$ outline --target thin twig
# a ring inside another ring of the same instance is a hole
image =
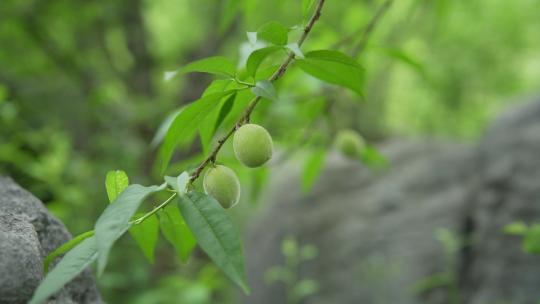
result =
[[[351,54],[354,56],[356,56],[364,50],[366,46],[373,31],[381,18],[391,6],[394,0],[387,0],[381,5],[376,13],[372,18],[365,29],[362,33],[362,36],[360,40],[352,49]]]
[[[192,174],[190,179],[190,183],[193,183],[200,175],[207,165],[214,162],[219,152],[223,145],[228,139],[237,129],[237,128],[250,119],[251,114],[259,102],[262,97],[258,96],[252,100],[236,123],[224,136],[219,139],[217,144],[210,154],[195,170]],[[305,27],[302,34],[297,43],[299,47],[303,44],[305,40],[311,31],[315,23],[320,17],[322,8],[324,4],[325,0],[319,0],[312,16]],[[295,56],[294,52],[289,52],[289,54],[285,60],[269,79],[272,83],[284,75],[290,63],[294,60]]]
[[[136,219],[132,221],[130,221],[130,224],[135,225],[137,225],[141,223],[149,217],[151,216],[163,208],[176,197],[178,193],[176,192],[169,197],[169,198],[153,209],[139,218]]]

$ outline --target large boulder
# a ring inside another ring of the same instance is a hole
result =
[[[40,201],[9,178],[0,176],[0,303],[26,303],[30,298],[43,277],[43,260],[48,254],[72,237],[61,222],[49,213]],[[100,303],[101,299],[91,272],[86,270],[53,297],[49,299],[49,303]]]
[[[474,304],[497,303],[536,303],[540,298],[540,258],[521,252],[520,239],[503,234],[504,224],[519,220],[529,222],[540,221],[540,102],[526,105],[503,116],[493,124],[479,144],[471,145],[433,141],[391,141],[380,148],[390,161],[392,166],[384,172],[373,172],[336,154],[329,154],[323,173],[310,194],[303,194],[299,189],[301,166],[295,160],[273,170],[267,197],[262,201],[259,215],[253,219],[246,241],[247,270],[252,289],[251,295],[245,298],[245,303],[286,303],[291,291],[285,284],[270,283],[263,278],[271,267],[285,263],[281,250],[282,239],[293,235],[300,244],[314,244],[320,252],[315,259],[302,263],[297,270],[300,278],[316,279],[319,284],[318,293],[303,299],[302,303],[458,303]]]

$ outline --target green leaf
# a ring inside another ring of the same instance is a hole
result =
[[[201,142],[203,149],[204,154],[208,154],[212,143],[212,139],[215,133],[221,124],[226,115],[230,112],[236,97],[236,93],[234,93],[222,101],[221,101],[219,105],[215,108],[212,111],[199,126],[199,133]]]
[[[242,246],[238,235],[233,224],[224,210],[215,199],[202,193],[195,192],[191,192],[180,196],[179,205],[182,214],[187,224],[195,236],[200,246],[214,262],[217,266],[247,293],[249,292],[244,267],[244,262]]]
[[[175,177],[165,176],[165,180],[170,187],[180,194],[186,192],[187,186],[189,182],[190,176],[188,172],[184,171],[179,176]]]
[[[47,256],[44,260],[44,273],[46,274],[48,271],[49,266],[52,261],[57,257],[67,252],[80,243],[84,240],[94,235],[94,230],[92,230],[81,234],[73,238],[56,249]]]
[[[175,118],[179,115],[184,108],[185,107],[182,107],[170,113],[160,125],[153,138],[150,145],[153,149],[154,148],[160,143],[161,143],[166,134]]]
[[[250,54],[247,60],[246,67],[247,72],[252,76],[255,77],[257,70],[260,65],[264,60],[266,58],[271,54],[277,51],[282,49],[282,47],[278,46],[271,46],[263,48],[254,51]]]
[[[389,162],[386,157],[379,152],[375,147],[366,144],[360,153],[360,158],[363,163],[367,166],[374,169],[380,169],[388,167],[389,163]]]
[[[261,39],[273,44],[278,45],[283,45],[287,44],[288,38],[288,28],[282,24],[278,22],[274,21],[270,21],[259,28],[257,32],[257,39]]]
[[[158,240],[159,234],[159,224],[157,219],[155,215],[152,215],[140,223],[141,224],[133,225],[129,228],[129,233],[137,243],[139,247],[142,251],[146,258],[153,264],[155,259],[154,252]],[[141,213],[135,216],[140,217],[144,215],[144,213]]]
[[[106,177],[105,184],[108,197],[110,203],[114,202],[117,197],[129,184],[129,180],[127,175],[124,171],[120,170],[112,170],[107,172]]]
[[[192,233],[186,224],[177,206],[173,204],[168,204],[163,210],[159,212],[159,217],[161,229],[164,236],[173,246],[179,258],[182,262],[186,262],[191,252],[196,244],[196,240]]]
[[[175,149],[181,143],[191,140],[197,129],[200,122],[210,113],[212,109],[220,104],[218,101],[222,98],[236,92],[233,90],[231,91],[226,91],[209,94],[190,104],[173,121],[165,137],[158,154],[158,166],[162,174],[165,171]]]
[[[213,57],[210,57],[195,61],[181,68],[179,71],[183,73],[196,72],[200,72],[213,74],[225,76],[230,77],[234,77],[236,70],[234,65],[228,58],[221,56],[217,56]]]
[[[297,65],[305,72],[317,78],[326,82],[343,86],[348,88],[361,95],[362,95],[364,80],[364,70],[356,60],[340,52],[327,50],[319,50],[317,51],[312,51],[305,54],[305,59],[300,59],[296,61]]]
[[[98,275],[102,274],[105,268],[107,261],[109,252],[115,241],[123,235],[130,227],[129,222],[144,199],[151,194],[163,190],[166,185],[145,187],[137,184],[134,184],[127,187],[118,197],[113,204],[108,205],[95,224],[95,237],[97,242],[99,255],[98,262]]]
[[[251,89],[252,93],[256,95],[273,101],[277,101],[278,99],[277,93],[273,85],[270,81],[266,80],[259,80],[261,81],[257,81],[256,86]]]
[[[61,289],[64,285],[73,279],[95,260],[97,257],[96,238],[92,236],[85,239],[77,245],[63,257],[55,267],[47,275],[35,291],[32,298],[29,303],[34,304],[41,303]]]
[[[524,237],[522,245],[523,250],[526,252],[534,254],[540,254],[540,224],[532,224],[525,234]]]
[[[323,168],[326,155],[326,150],[321,149],[313,153],[305,162],[302,174],[302,190],[305,192],[309,192]]]
[[[528,228],[526,224],[524,222],[520,221],[519,222],[515,222],[508,224],[504,226],[503,230],[506,234],[517,235],[523,235],[527,232]]]

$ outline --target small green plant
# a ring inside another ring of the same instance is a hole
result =
[[[273,266],[265,272],[265,279],[269,284],[279,282],[285,284],[287,303],[291,304],[299,303],[305,298],[316,293],[319,287],[317,282],[313,279],[303,278],[300,277],[300,267],[302,263],[313,259],[318,255],[317,248],[314,246],[309,244],[300,246],[296,240],[292,237],[287,237],[282,242],[282,253],[286,263],[282,266]]]
[[[444,252],[445,268],[442,272],[434,274],[423,279],[416,283],[413,289],[415,294],[421,294],[437,288],[446,288],[449,303],[456,304],[461,304],[461,298],[456,270],[457,268],[456,253],[465,245],[467,240],[465,240],[459,237],[453,232],[447,229],[439,228],[435,233],[436,239],[442,244]]]

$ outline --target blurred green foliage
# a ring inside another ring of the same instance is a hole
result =
[[[48,208],[63,220],[74,235],[87,230],[107,204],[104,180],[107,170],[124,169],[136,183],[145,184],[159,180],[153,165],[155,151],[149,146],[154,133],[165,117],[185,103],[196,99],[210,81],[209,77],[197,74],[180,76],[166,83],[163,72],[173,70],[199,58],[220,54],[244,63],[250,48],[245,32],[254,31],[270,20],[277,20],[288,26],[295,26],[302,20],[301,1],[226,0],[82,1],[5,0],[0,3],[0,174],[11,176],[47,204]],[[380,18],[365,45],[360,46],[364,29],[384,1],[329,0],[316,30],[306,43],[308,50],[333,46],[357,57],[366,69],[366,81],[362,98],[346,90],[332,88],[294,68],[278,83],[280,98],[275,102],[262,104],[252,119],[269,128],[280,147],[299,147],[306,129],[315,130],[305,142],[317,152],[319,143],[328,141],[335,130],[347,127],[357,129],[371,142],[396,135],[423,135],[474,139],[494,113],[515,97],[533,93],[540,82],[540,26],[539,0],[414,0],[394,1],[386,14]],[[122,239],[111,259],[110,270],[99,283],[107,302],[158,303],[180,301],[186,303],[230,302],[233,297],[227,281],[199,253],[187,266],[179,267],[172,250],[162,243],[158,246],[155,265],[150,267],[131,239]],[[251,171],[231,165],[238,173],[246,189],[243,201],[254,201],[267,178],[268,170]],[[177,155],[169,171],[176,172],[198,162],[200,145],[196,143]],[[249,215],[253,204],[243,204],[231,213],[242,224]],[[222,161],[234,158],[226,144]]]

